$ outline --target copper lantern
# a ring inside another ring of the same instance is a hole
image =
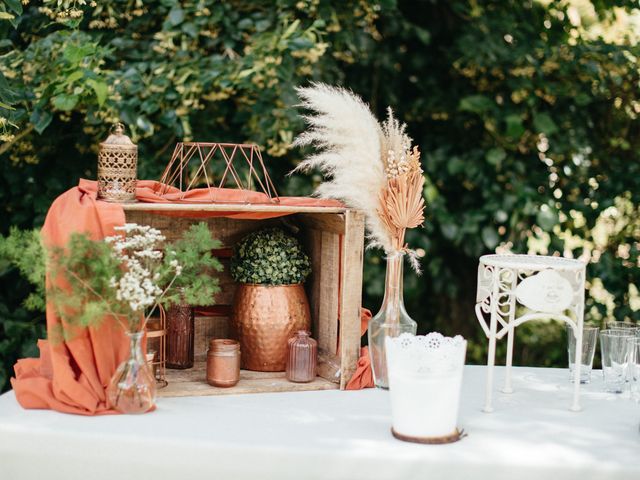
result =
[[[124,132],[124,124],[117,123],[112,127],[110,136],[100,144],[97,169],[98,183],[98,199],[119,203],[136,202],[137,163],[138,148]]]

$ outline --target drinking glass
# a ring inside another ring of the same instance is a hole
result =
[[[640,334],[640,325],[633,323],[629,322],[617,321],[611,321],[606,323],[607,330],[617,330],[626,331],[631,334]]]
[[[580,376],[580,383],[585,384],[590,383],[593,361],[596,347],[599,328],[594,326],[584,325],[583,330]],[[576,348],[576,340],[573,328],[567,324],[568,348],[568,357],[569,363],[570,381],[574,382],[574,375]]]
[[[630,361],[629,372],[630,388],[632,397],[636,402],[640,403],[640,337],[636,337],[628,340],[630,347],[630,353],[629,357]]]
[[[625,385],[630,358],[631,348],[631,339],[635,338],[635,334],[624,330],[605,330],[600,333],[601,352],[603,373],[604,375],[605,391],[613,393],[622,393]]]

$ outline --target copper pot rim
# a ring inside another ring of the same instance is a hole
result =
[[[268,288],[289,287],[293,287],[302,286],[305,284],[302,282],[291,284],[281,284],[277,285],[265,284],[249,283],[245,283],[239,282],[240,287],[241,286],[260,287]]]

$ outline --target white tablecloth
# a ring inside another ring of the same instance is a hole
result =
[[[352,392],[331,391],[159,399],[157,412],[138,416],[81,417],[46,411],[27,411],[19,407],[12,392],[0,396],[0,480],[142,479],[295,480],[457,479],[474,480],[640,479],[640,407],[627,396],[602,393],[601,372],[594,372],[594,383],[585,387],[582,398],[583,412],[569,412],[571,390],[566,369],[513,368],[515,394],[496,393],[494,413],[482,413],[485,367],[466,367],[459,425],[469,433],[461,442],[447,445],[421,445],[399,442],[390,435],[389,392],[374,389]],[[496,386],[505,372],[498,368]]]

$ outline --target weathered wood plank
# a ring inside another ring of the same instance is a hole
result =
[[[309,383],[294,383],[286,380],[284,372],[254,372],[242,370],[239,383],[235,386],[230,388],[217,388],[206,383],[206,362],[197,362],[192,369],[184,370],[167,370],[167,386],[156,391],[159,397],[204,396],[238,394],[277,392],[304,391],[336,389],[337,385],[320,377]]]
[[[205,361],[206,358],[210,340],[216,338],[230,338],[231,331],[228,316],[202,316],[195,315],[194,346],[194,355],[195,361]]]
[[[122,204],[123,209],[127,212],[141,211],[162,213],[165,212],[220,212],[254,212],[292,214],[293,213],[318,213],[322,214],[331,213],[344,213],[346,209],[343,207],[299,206],[280,205],[276,203],[272,204],[234,204],[212,203],[149,203],[137,202],[139,203]]]
[[[331,214],[305,213],[296,215],[296,220],[301,224],[307,228],[310,228],[338,234],[344,234],[345,230],[345,223],[344,214]]]
[[[308,228],[303,234],[303,239],[306,252],[309,256],[311,264],[311,273],[306,282],[305,286],[310,306],[310,311],[312,319],[312,334],[314,338],[318,339],[319,324],[320,288],[322,280],[322,274],[321,270],[322,260],[322,232]]]
[[[356,369],[360,348],[360,315],[362,291],[364,237],[364,217],[362,212],[351,210],[346,213],[345,223],[345,234],[342,242],[340,308],[340,341],[341,373],[340,389],[344,389]]]
[[[338,312],[340,281],[340,236],[334,233],[323,231],[321,235],[322,252],[320,269],[321,277],[319,294],[318,323],[317,339],[319,348],[330,354],[336,354],[338,342]]]
[[[183,231],[187,229],[194,223],[205,222],[208,226],[215,238],[219,240],[224,248],[231,248],[246,235],[251,232],[266,227],[275,226],[280,224],[281,220],[277,218],[257,220],[246,220],[221,217],[204,219],[180,217],[170,217],[147,211],[129,211],[125,210],[126,221],[132,223],[137,223],[146,225],[150,225],[161,230],[169,242],[173,241],[181,237]]]

